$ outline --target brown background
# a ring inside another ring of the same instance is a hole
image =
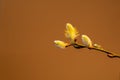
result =
[[[120,59],[115,58],[115,59],[108,58],[103,52],[93,51],[85,49],[77,50],[71,47],[63,50],[55,47],[53,41],[57,39],[65,41],[68,41],[64,36],[65,27],[68,22],[76,26],[80,33],[81,34],[85,34],[89,36],[95,43],[101,44],[104,48],[117,53],[120,54],[120,0],[100,0],[96,1],[92,0],[70,0],[46,0],[48,1],[42,0],[0,0],[0,18],[1,22],[0,27],[0,80],[120,80]],[[78,36],[79,42],[81,42],[81,38]]]

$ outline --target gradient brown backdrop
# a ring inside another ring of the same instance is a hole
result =
[[[70,0],[46,0],[48,1],[42,0],[0,0],[0,38],[0,80],[120,80],[120,59],[112,59],[107,57],[104,53],[95,51],[87,50],[88,49],[77,50],[71,47],[63,50],[55,47],[53,41],[57,39],[65,41],[69,41],[64,37],[64,32],[67,21],[75,26],[76,26],[80,33],[81,34],[85,34],[89,36],[95,43],[101,44],[104,48],[117,53],[120,54],[120,0],[97,0],[99,1],[91,0]],[[81,38],[79,36],[79,42],[81,42]]]

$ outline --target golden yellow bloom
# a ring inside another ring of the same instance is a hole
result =
[[[54,42],[57,47],[62,48],[64,48],[69,44],[62,41],[59,40],[55,40]]]
[[[71,40],[73,41],[79,34],[78,33],[78,32],[75,27],[74,27],[69,23],[67,23],[66,26],[65,36]]]
[[[86,35],[82,35],[82,41],[84,45],[88,47],[92,47],[92,42],[88,36]]]

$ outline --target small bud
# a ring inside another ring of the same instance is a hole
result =
[[[82,35],[82,41],[85,46],[91,48],[92,46],[92,42],[88,36],[86,35]]]
[[[97,48],[102,49],[101,45],[95,44],[92,45]]]
[[[67,46],[68,46],[68,43],[62,42],[64,41],[56,40],[54,42],[56,46],[63,49]]]

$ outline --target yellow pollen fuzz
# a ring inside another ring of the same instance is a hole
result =
[[[62,48],[64,48],[69,44],[62,41],[59,40],[55,40],[54,42],[57,47]]]
[[[67,23],[66,26],[65,36],[71,40],[73,40],[79,35],[78,32],[75,27],[74,27],[69,23]]]

